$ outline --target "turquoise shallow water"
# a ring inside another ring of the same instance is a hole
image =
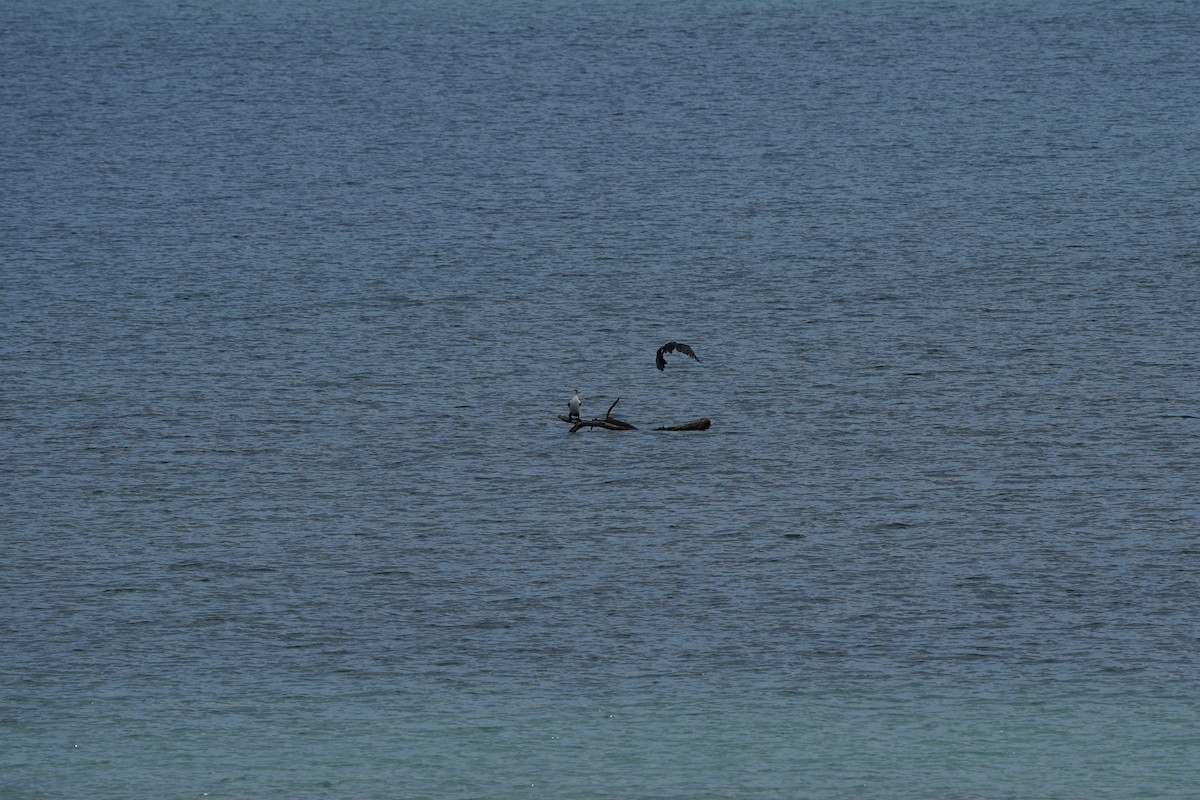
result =
[[[63,730],[45,765],[64,777],[55,782],[56,793],[151,794],[162,792],[170,780],[194,779],[195,794],[297,793],[303,796],[489,796],[772,797],[888,796],[893,797],[1119,797],[1134,785],[1146,796],[1175,796],[1193,777],[1188,761],[1195,720],[1179,700],[1150,701],[1139,708],[1117,702],[1049,702],[1015,698],[924,698],[767,694],[738,709],[634,695],[612,704],[534,696],[510,697],[512,705],[477,698],[414,714],[416,699],[330,698],[326,692],[320,699],[291,695],[283,703],[290,711],[267,721],[261,700],[216,707],[211,720],[95,744],[82,732]],[[115,764],[141,764],[141,769],[116,774]],[[1153,746],[1141,737],[1146,730],[1156,731]]]
[[[1200,655],[1197,366],[1200,362],[1196,10],[1190,3],[1029,2],[1002,7],[979,3],[727,3],[253,4],[17,3],[0,10],[0,259],[0,797],[104,797],[1185,798],[1195,797]],[[640,431],[571,433],[556,417],[578,387],[586,415],[613,410]],[[676,338],[701,356],[654,370],[654,349]],[[706,416],[706,433],[666,434],[648,429]]]

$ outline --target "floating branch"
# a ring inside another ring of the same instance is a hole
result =
[[[584,427],[598,427],[610,430],[637,430],[636,426],[624,421],[613,418],[601,419],[582,420],[572,419],[564,415],[558,415],[559,420],[572,424],[571,433],[575,433],[580,429]]]
[[[659,431],[701,431],[708,430],[711,426],[711,421],[707,418],[702,418],[693,422],[672,426],[664,426],[653,429]]]
[[[584,420],[568,415],[556,415],[559,420],[572,425],[570,433],[574,433],[585,427],[590,428],[601,428],[609,430],[638,430],[638,428],[630,423],[612,417],[611,412],[619,402],[619,396],[608,408],[604,418],[595,418],[588,420]],[[711,426],[711,421],[706,417],[695,421],[679,425],[658,427],[653,430],[660,431],[701,431],[708,430]]]
[[[620,400],[619,396],[609,407],[604,418],[595,418],[588,420],[584,420],[566,415],[557,415],[557,418],[572,425],[571,433],[575,433],[583,427],[593,428],[598,427],[610,430],[637,430],[636,426],[624,421],[611,417],[611,412]]]

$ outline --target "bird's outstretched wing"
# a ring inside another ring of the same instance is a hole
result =
[[[678,351],[700,362],[701,360],[688,345],[672,341],[659,348],[656,354],[656,367],[661,371],[665,369],[666,363],[663,354]]]
[[[673,343],[676,350],[700,362],[699,358],[692,349],[692,348],[685,344],[677,343]]]

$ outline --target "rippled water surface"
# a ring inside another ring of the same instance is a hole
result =
[[[0,9],[0,792],[4,798],[337,797],[519,798],[1191,798],[1200,793],[1200,408],[1200,116],[1200,12],[1193,2],[768,2],[207,2],[178,4],[17,0]],[[578,387],[587,417],[611,412],[640,430],[570,432],[556,417]],[[702,362],[674,354],[659,373],[653,352],[670,339],[690,343]],[[656,433],[651,428],[709,418],[704,432]]]

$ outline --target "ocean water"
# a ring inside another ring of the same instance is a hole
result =
[[[1200,5],[1186,0],[833,0],[190,2],[7,0],[0,19],[0,798],[857,798],[1075,800],[1200,797]],[[608,409],[640,430],[570,432],[556,417],[578,387],[587,417]],[[691,344],[702,362],[674,355],[660,374],[653,353],[670,339]],[[653,432],[706,416],[708,432]]]

